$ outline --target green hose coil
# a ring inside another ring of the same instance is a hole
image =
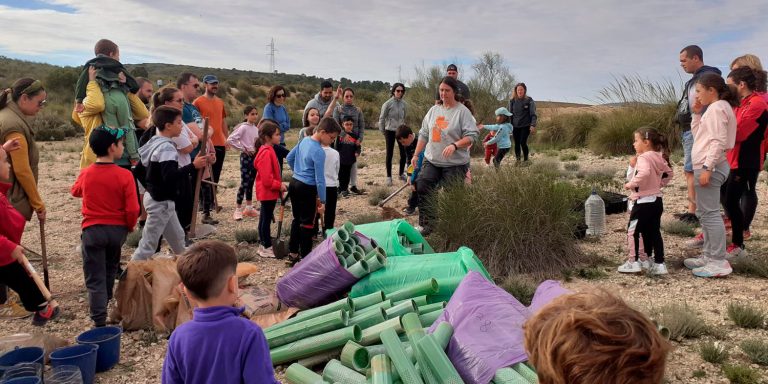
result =
[[[435,376],[440,384],[463,384],[463,381],[448,357],[445,352],[437,342],[432,335],[426,335],[418,341],[415,345],[418,351],[417,357],[422,357],[426,364],[420,368],[423,370],[429,369]]]
[[[344,346],[341,353],[340,360],[344,365],[358,372],[364,372],[369,366],[369,355],[366,348],[352,341],[348,341]]]
[[[387,355],[383,354],[376,354],[371,360],[371,384],[393,384],[392,369],[391,371],[392,366],[391,361]]]
[[[304,339],[272,349],[270,355],[273,365],[279,365],[289,361],[293,361],[343,346],[346,342],[351,340],[357,342],[361,341],[361,331],[359,327],[355,325]]]
[[[295,341],[341,328],[346,327],[348,322],[348,315],[346,311],[342,310],[333,312],[315,317],[309,318],[305,321],[280,328],[269,332],[264,333],[270,348],[274,348]]]
[[[377,291],[370,294],[363,296],[351,299],[356,310],[359,311],[366,308],[371,306],[382,302],[387,299],[382,291]]]
[[[381,339],[387,351],[387,354],[392,361],[403,383],[412,384],[424,384],[419,373],[406,355],[399,338],[394,329],[387,329],[381,332]]]
[[[436,279],[432,278],[414,284],[391,293],[387,294],[386,297],[394,302],[397,301],[420,296],[425,295],[432,295],[438,292],[439,287]]]
[[[413,300],[406,300],[397,305],[393,305],[390,309],[385,310],[386,316],[389,319],[403,315],[407,313],[416,312],[416,306]]]
[[[323,378],[327,381],[332,383],[349,384],[366,384],[366,377],[363,375],[343,365],[340,361],[333,359],[328,362],[323,371]]]
[[[530,382],[516,371],[513,369],[508,367],[506,368],[502,368],[496,371],[493,380],[494,384],[529,384]]]
[[[323,377],[317,374],[311,370],[302,365],[294,363],[285,371],[285,375],[286,379],[289,384],[323,384],[327,383],[323,380]]]

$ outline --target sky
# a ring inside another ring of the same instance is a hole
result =
[[[93,56],[92,46],[100,38],[109,38],[120,45],[122,63],[158,62],[267,72],[269,68],[268,43],[275,38],[277,71],[356,80],[407,81],[413,78],[417,67],[458,63],[462,80],[472,76],[472,64],[485,52],[499,52],[518,81],[525,82],[533,99],[593,103],[601,89],[610,84],[613,76],[632,75],[655,81],[671,80],[680,84],[690,77],[679,68],[679,50],[692,43],[703,47],[705,63],[726,71],[733,58],[751,52],[768,61],[768,0],[648,0],[644,1],[604,0],[491,0],[483,1],[423,0],[409,1],[221,0],[213,3],[183,0],[0,0],[0,55],[60,65],[81,65]]]

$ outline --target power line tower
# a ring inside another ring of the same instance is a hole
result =
[[[275,53],[279,51],[275,48],[275,43],[274,38],[271,38],[270,44],[267,44],[268,49],[269,51],[266,55],[269,57],[270,61],[270,73],[275,73],[277,72],[275,66]]]

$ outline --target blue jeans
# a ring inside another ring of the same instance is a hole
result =
[[[692,158],[692,149],[694,141],[693,135],[691,130],[688,130],[681,133],[683,147],[684,153],[684,171],[689,173],[693,173]]]

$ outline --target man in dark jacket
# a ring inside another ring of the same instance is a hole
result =
[[[684,87],[682,96],[678,104],[676,116],[676,121],[680,125],[682,132],[682,141],[684,152],[684,168],[687,184],[689,205],[687,213],[677,215],[679,219],[683,221],[696,222],[695,209],[696,210],[693,173],[691,157],[691,153],[693,145],[693,135],[691,131],[691,125],[692,117],[691,113],[693,104],[695,101],[695,85],[700,76],[706,73],[711,72],[721,74],[719,69],[709,66],[704,65],[702,49],[696,45],[689,45],[681,50],[679,54],[680,65],[685,72],[693,75],[691,79],[687,81]],[[701,241],[703,245],[703,238]]]

